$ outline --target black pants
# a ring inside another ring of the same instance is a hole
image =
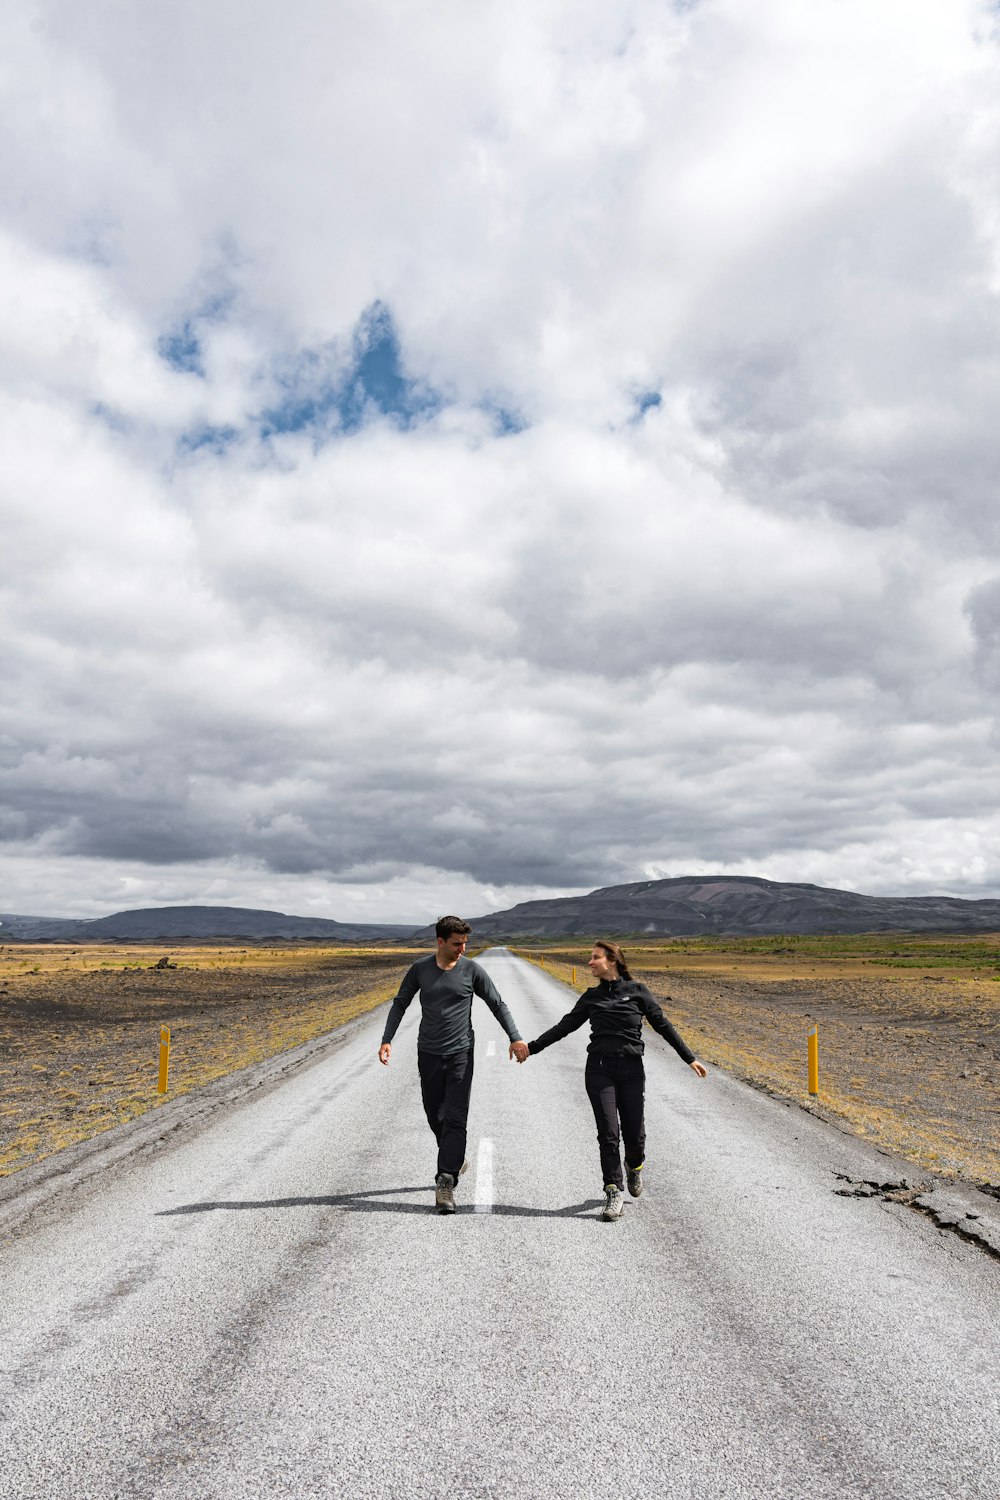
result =
[[[474,1066],[474,1045],[467,1050],[442,1056],[418,1050],[418,1065],[423,1105],[428,1122],[438,1142],[437,1173],[446,1172],[456,1178],[465,1159],[467,1136],[467,1121]]]
[[[588,1055],[585,1076],[586,1089],[595,1114],[604,1185],[614,1184],[624,1190],[624,1181],[619,1142],[624,1137],[625,1161],[632,1169],[643,1164],[645,1148],[644,1113],[644,1092],[645,1078],[642,1057],[628,1054]]]

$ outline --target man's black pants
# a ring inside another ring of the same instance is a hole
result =
[[[417,1058],[423,1105],[427,1119],[438,1143],[437,1174],[449,1172],[456,1180],[466,1155],[467,1121],[474,1067],[474,1045],[463,1051],[441,1056],[418,1050]]]
[[[595,1115],[604,1185],[615,1184],[621,1190],[625,1189],[619,1141],[624,1137],[625,1157],[627,1166],[634,1168],[643,1165],[645,1150],[644,1111],[644,1069],[641,1055],[620,1054],[588,1055],[585,1073],[585,1084]]]

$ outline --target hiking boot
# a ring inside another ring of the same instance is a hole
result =
[[[636,1198],[642,1195],[644,1185],[642,1177],[643,1167],[644,1163],[634,1168],[629,1167],[627,1170],[627,1184],[630,1195]]]
[[[455,1212],[454,1188],[455,1180],[450,1173],[443,1172],[438,1174],[435,1183],[435,1202],[438,1213],[443,1214],[450,1214]]]
[[[614,1184],[606,1184],[605,1189],[605,1202],[601,1217],[605,1221],[611,1222],[620,1218],[623,1210],[624,1196],[621,1189]]]

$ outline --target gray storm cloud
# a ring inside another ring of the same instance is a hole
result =
[[[792,15],[782,3],[446,5],[418,15],[384,3],[300,6],[297,24],[221,1],[125,11],[107,1],[76,11],[42,1],[12,25],[8,93],[24,149],[4,157],[0,261],[9,290],[0,318],[0,403],[5,711],[0,747],[6,909],[95,913],[118,905],[202,899],[388,920],[423,920],[427,903],[484,909],[543,892],[706,868],[889,890],[1000,891],[995,723],[998,647],[996,488],[998,44],[993,12],[982,4],[892,3],[856,13],[826,0]]]

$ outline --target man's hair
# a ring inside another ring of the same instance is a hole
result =
[[[632,979],[623,950],[618,944],[612,941],[600,939],[595,941],[594,946],[600,949],[617,965],[619,977],[628,980]]]
[[[472,931],[471,925],[459,917],[452,915],[446,915],[438,919],[435,930],[438,939],[446,939],[454,935],[463,935],[468,936]]]

